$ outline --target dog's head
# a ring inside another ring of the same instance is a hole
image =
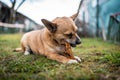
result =
[[[77,36],[77,31],[78,29],[74,22],[74,20],[77,16],[79,14],[76,14],[70,17],[58,17],[52,21],[52,22],[45,19],[43,19],[41,20],[46,27],[50,33],[51,34],[51,38],[53,38],[56,42],[60,44],[64,44],[66,42],[70,43],[71,46],[74,47],[77,45],[75,44],[80,44],[81,42],[81,41],[78,35]]]

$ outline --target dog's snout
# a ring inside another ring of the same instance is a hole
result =
[[[66,39],[65,41],[69,43],[72,47],[76,47],[76,40],[74,39]]]
[[[81,44],[81,41],[79,37],[77,35],[76,40],[76,44]]]
[[[74,39],[66,39],[65,41],[69,43],[71,43],[69,44],[73,47],[76,47],[77,44],[81,44],[81,41],[79,36],[77,34],[75,38],[74,36]]]
[[[78,38],[76,41],[76,44],[81,44],[81,42]]]

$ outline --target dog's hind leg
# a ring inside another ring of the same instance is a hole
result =
[[[30,49],[27,45],[25,48],[24,55],[29,55],[30,53]]]
[[[24,43],[22,41],[21,46],[21,47],[24,53],[24,55],[29,55],[31,51],[30,47]]]

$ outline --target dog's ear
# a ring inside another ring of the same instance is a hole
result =
[[[78,15],[78,13],[75,14],[69,17],[73,19],[73,22],[75,20]]]
[[[42,22],[51,33],[55,33],[57,30],[57,25],[56,24],[49,21],[45,19],[41,19]]]

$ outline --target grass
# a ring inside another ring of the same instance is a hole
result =
[[[30,55],[26,56],[19,52],[12,52],[13,49],[20,46],[19,42],[22,35],[20,34],[0,34],[0,80],[115,80],[120,79],[120,45],[117,45],[110,43],[102,41],[102,39],[92,38],[82,38],[82,44],[77,46],[76,48],[73,48],[73,51],[75,55],[79,56],[82,60],[83,61],[79,64],[62,64],[48,59],[43,56],[37,55]]]

